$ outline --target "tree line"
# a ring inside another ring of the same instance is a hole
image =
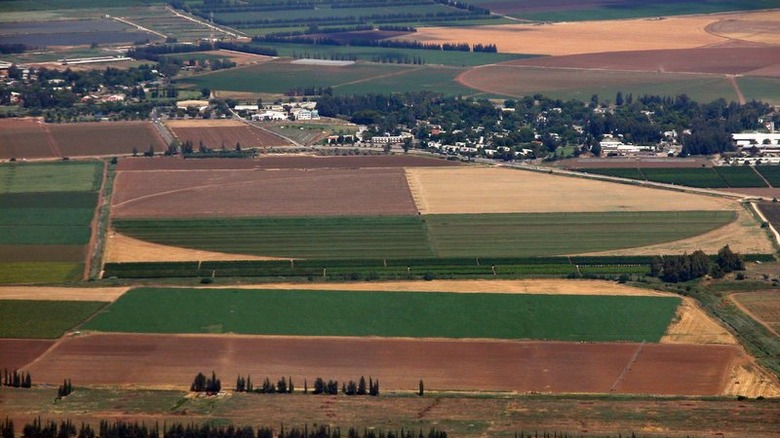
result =
[[[310,388],[308,381],[304,379],[303,388],[303,393],[308,394],[310,390],[312,394],[338,395],[339,391],[343,394],[348,396],[363,395],[378,396],[380,391],[379,379],[369,377],[368,382],[362,375],[357,381],[351,379],[342,383],[340,388],[338,381],[332,379],[326,380],[320,377],[316,378]],[[295,392],[295,385],[291,377],[286,378],[283,376],[274,382],[266,376],[261,384],[256,386],[250,375],[244,376],[238,374],[235,385],[235,392],[259,393],[264,394],[289,394]],[[191,391],[198,392],[205,392],[215,394],[221,390],[221,383],[213,371],[210,379],[201,373],[197,375],[191,386]]]
[[[363,37],[355,37],[344,40],[340,39],[326,37],[300,36],[293,36],[278,34],[269,34],[267,35],[259,35],[252,38],[252,42],[279,43],[336,46],[372,47],[385,48],[412,49],[421,50],[479,52],[497,53],[497,46],[494,44],[485,44],[479,43],[472,45],[465,43],[425,43],[413,40],[382,40]]]
[[[658,277],[666,282],[674,283],[689,281],[709,274],[716,278],[722,278],[725,274],[735,271],[745,270],[744,261],[740,255],[734,252],[726,245],[718,251],[713,264],[710,257],[701,250],[694,251],[693,253],[674,256],[655,257],[651,263],[650,275]]]
[[[82,422],[79,428],[69,419],[58,422],[52,421],[43,422],[39,416],[23,427],[22,434],[24,438],[196,438],[339,438],[344,437],[353,438],[447,438],[447,432],[434,428],[425,431],[421,429],[414,430],[402,428],[398,430],[366,429],[360,430],[352,426],[342,432],[341,428],[315,424],[310,427],[306,424],[302,427],[286,427],[283,423],[278,430],[263,425],[256,429],[250,426],[218,426],[207,424],[185,424],[177,422],[161,426],[157,422],[152,428],[144,423],[101,420],[97,432],[88,424]],[[15,438],[13,421],[6,417],[4,422],[0,423],[0,438]]]
[[[3,386],[19,388],[31,388],[32,384],[31,381],[31,377],[29,373],[21,372],[14,370],[10,373],[7,369],[3,369],[3,377],[2,384]]]

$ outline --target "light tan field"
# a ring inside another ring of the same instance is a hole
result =
[[[586,179],[504,168],[472,167],[457,167],[444,169],[426,168],[406,169],[407,180],[419,211],[423,214],[520,213],[564,212],[595,212],[729,210],[740,208],[736,202],[711,197]]]
[[[735,210],[737,214],[737,220],[729,224],[707,233],[681,240],[643,247],[583,254],[579,255],[647,255],[670,254],[681,254],[685,252],[691,252],[699,249],[707,253],[714,254],[725,245],[729,245],[731,249],[743,254],[765,254],[775,252],[774,248],[767,234],[744,208],[737,206]]]
[[[698,306],[694,300],[688,297],[683,297],[683,301],[677,311],[677,315],[665,334],[660,341],[661,343],[678,344],[739,344],[734,336],[709,316]]]
[[[413,39],[423,42],[465,42],[470,44],[485,43],[495,43],[500,53],[521,53],[528,54],[559,55],[636,50],[671,49],[693,48],[725,42],[726,38],[714,35],[704,31],[706,26],[718,20],[711,17],[700,16],[696,17],[677,17],[660,20],[639,19],[633,20],[575,22],[536,25],[532,24],[515,24],[457,28],[447,27],[420,27],[416,33],[399,39]]]
[[[729,14],[722,19],[706,27],[706,30],[712,34],[736,40],[776,45],[780,44],[780,10],[771,10],[758,13],[734,14]]]
[[[278,258],[240,254],[236,255],[232,254],[192,249],[162,245],[140,240],[112,231],[106,241],[105,262],[166,262],[189,261],[215,261],[238,260],[274,260]]]
[[[777,378],[758,366],[750,358],[744,357],[737,360],[727,380],[726,388],[724,388],[723,395],[733,395],[731,396],[743,395],[749,397],[755,397],[759,396],[768,397],[780,397],[780,385]]]
[[[770,42],[780,40],[780,35],[769,29],[763,33],[755,26],[746,27],[734,26],[720,26],[725,32],[721,35],[709,32],[707,27],[723,20],[740,20],[744,22],[762,22],[770,20],[780,20],[778,11],[763,11],[752,13],[722,14],[643,19],[577,22],[568,22],[548,24],[519,24],[467,27],[421,27],[417,32],[397,39],[412,39],[424,42],[465,42],[470,44],[485,43],[495,43],[500,53],[516,53],[558,55],[636,50],[677,49],[711,46],[741,38],[751,41]]]
[[[129,287],[95,288],[42,287],[7,286],[9,287],[0,287],[0,300],[27,300],[50,301],[88,301],[109,302],[115,300],[129,289]]]

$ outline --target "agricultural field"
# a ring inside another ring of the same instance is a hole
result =
[[[0,166],[0,231],[0,283],[56,282],[78,280],[83,276],[84,264],[91,235],[91,225],[98,200],[98,191],[102,178],[102,162],[59,162],[55,163],[20,163],[4,164]]]
[[[235,120],[170,120],[165,123],[172,131],[177,139],[183,143],[188,141],[192,143],[196,151],[201,144],[208,148],[215,149],[225,148],[233,150],[238,143],[243,148],[277,147],[284,146],[291,146],[290,142],[266,130]]]
[[[421,338],[539,339],[571,341],[636,341],[659,342],[680,303],[677,297],[628,297],[608,296],[447,293],[317,291],[226,289],[165,289],[145,288],[131,290],[83,326],[84,330],[133,333],[223,333],[298,336],[365,336]],[[255,318],[268,309],[274,309],[275,318]],[[358,315],[372,316],[356,319]]]
[[[780,66],[780,47],[767,46],[765,47],[725,47],[667,50],[617,51],[605,53],[593,53],[565,56],[541,57],[507,62],[503,65],[515,65],[539,67],[634,71],[678,73],[694,73],[748,75],[755,71],[763,69],[767,72]]]
[[[336,94],[364,93],[368,90],[374,92],[378,89],[392,89],[398,91],[412,91],[437,90],[447,94],[468,94],[474,91],[459,85],[453,80],[462,70],[451,68],[388,64],[379,64],[359,63],[343,66],[329,66],[294,63],[282,60],[255,65],[239,69],[226,70],[199,76],[182,79],[182,83],[198,89],[206,87],[212,90],[243,92],[283,94],[291,90],[312,87],[332,87]]]
[[[54,340],[28,339],[4,339],[0,338],[0,367],[6,369],[19,369],[38,357],[54,344]]]
[[[472,4],[488,8],[495,13],[523,19],[549,22],[568,21],[580,21],[635,18],[718,13],[724,12],[766,9],[776,7],[775,3],[769,0],[764,0],[750,3],[729,1],[702,1],[688,0],[672,2],[658,1],[647,2],[636,0],[606,0],[564,1],[552,2],[540,0],[517,2],[510,0],[473,0]]]
[[[407,258],[452,257],[520,257],[562,255],[638,247],[674,241],[705,233],[732,222],[737,215],[727,211],[689,211],[684,212],[562,213],[490,214],[403,216],[361,216],[190,220],[113,220],[114,230],[127,236],[164,245],[186,247],[201,250],[284,258]],[[621,229],[620,238],[614,238],[615,229]]]
[[[204,39],[213,38],[231,38],[235,36],[235,32],[225,32],[218,26],[212,28],[200,23],[184,17],[180,12],[175,12],[164,5],[149,5],[155,2],[143,2],[144,4],[137,2],[130,2],[129,7],[119,4],[111,9],[112,15],[117,16],[127,21],[155,32],[166,37],[176,38],[180,42],[198,42]]]
[[[728,77],[699,74],[607,70],[585,69],[529,67],[500,64],[474,68],[464,72],[456,78],[463,85],[483,92],[492,94],[519,97],[540,93],[550,97],[565,99],[576,99],[586,101],[594,94],[610,99],[614,97],[618,91],[640,95],[644,94],[670,96],[686,94],[696,101],[707,102],[721,98],[731,101],[737,99],[737,95]]]
[[[284,122],[282,123],[265,123],[262,125],[264,129],[286,137],[300,144],[307,145],[311,145],[319,142],[329,135],[355,134],[358,129],[356,125],[348,124],[341,125],[337,124],[302,122]]]
[[[0,322],[0,338],[23,338],[46,339],[59,338],[68,330],[79,324],[106,305],[101,302],[75,301],[48,301],[6,300],[2,299],[0,303],[0,314],[2,318]]]
[[[618,251],[681,241],[680,245],[652,254],[668,254],[704,248],[708,252],[726,236],[733,248],[743,253],[771,253],[767,237],[737,204],[722,199],[634,186],[621,186],[617,192],[613,183],[516,170],[472,167],[414,167],[444,164],[448,161],[394,157],[266,158],[255,160],[211,160],[141,159],[121,160],[112,203],[113,232],[108,244],[112,262],[143,261],[128,252],[147,252],[153,261],[224,260],[228,254],[267,258],[364,259],[454,257],[523,257]],[[174,247],[194,249],[201,258],[188,258]],[[451,189],[459,181],[475,181],[456,190]],[[192,172],[163,172],[162,169],[188,169]],[[709,236],[723,226],[721,239]],[[171,248],[170,258],[165,258],[166,248]],[[614,238],[615,229],[621,230],[619,238]]]
[[[135,150],[146,151],[151,144],[159,153],[167,146],[149,122],[111,122],[60,124],[47,124],[35,119],[2,119],[0,123],[0,159],[26,159],[94,156],[129,155]]]
[[[657,182],[703,188],[765,188],[766,184],[753,167],[744,166],[740,167],[711,167],[689,168],[664,168],[660,167],[636,168],[590,168],[581,170],[590,173]]]
[[[525,58],[533,55],[501,53],[494,53],[424,50],[396,48],[314,45],[260,42],[255,44],[264,47],[269,47],[277,50],[279,56],[328,59],[332,57],[340,58],[348,56],[361,61],[374,61],[393,57],[400,60],[417,58],[423,60],[426,65],[436,65],[459,66],[463,67],[490,64]],[[328,34],[329,38],[337,37],[338,34],[332,36]]]
[[[770,330],[776,335],[780,337],[780,293],[775,290],[771,291],[767,291],[740,293],[731,295],[732,300],[739,305],[741,309],[746,310],[748,314]]]
[[[4,23],[0,33],[0,44],[23,44],[35,47],[40,46],[72,46],[98,44],[132,43],[138,41],[160,39],[156,34],[140,31],[121,22],[109,19],[99,20],[67,20],[45,21],[30,21],[10,23]]]

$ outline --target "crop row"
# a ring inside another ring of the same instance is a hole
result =
[[[583,169],[589,173],[633,179],[705,188],[738,188],[767,187],[766,183],[762,178],[766,179],[772,186],[780,186],[780,166],[741,166],[729,167],[701,168],[605,168]]]

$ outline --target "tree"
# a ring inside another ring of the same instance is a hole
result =
[[[419,380],[419,385],[418,394],[419,396],[423,396],[424,394],[424,383],[422,379]]]
[[[624,100],[622,91],[618,91],[616,95],[616,99],[615,102],[617,106],[621,106],[624,104]]]
[[[356,390],[357,395],[366,395],[366,381],[365,379],[362,375],[357,386],[357,392]]]
[[[745,269],[744,262],[740,255],[732,251],[728,245],[726,245],[718,251],[716,259],[716,264],[725,274],[733,271],[740,271]]]

